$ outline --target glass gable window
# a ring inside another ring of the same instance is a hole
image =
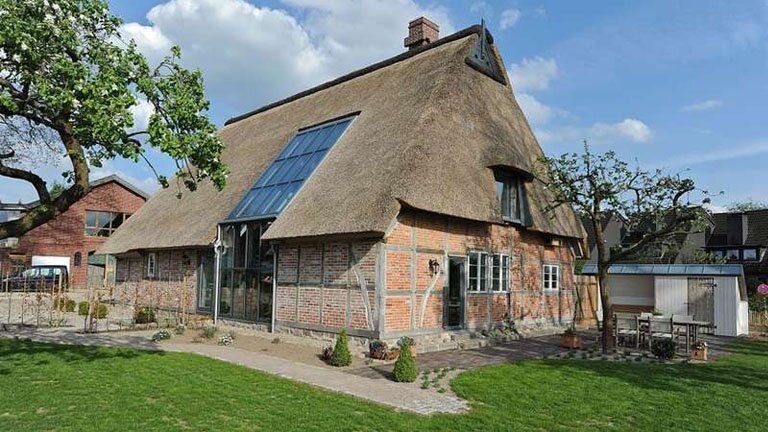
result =
[[[262,174],[254,185],[229,216],[227,220],[242,220],[275,217],[280,213],[295,195],[304,182],[313,172],[350,124],[355,117],[348,117],[339,120],[327,123],[298,132],[284,148],[272,163]]]

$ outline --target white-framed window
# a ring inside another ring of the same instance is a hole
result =
[[[483,292],[487,291],[488,271],[488,254],[484,252],[469,252],[469,283],[468,290],[475,292]]]
[[[757,249],[743,249],[742,252],[743,260],[746,261],[753,261],[757,260]]]
[[[491,284],[492,291],[509,291],[509,256],[504,254],[495,254],[490,257],[490,263],[492,283]]]
[[[510,286],[510,277],[509,273],[510,265],[510,259],[508,255],[504,254],[491,254],[484,252],[469,252],[469,283],[468,290],[472,292],[486,292],[490,291],[501,292],[509,290]]]
[[[559,290],[559,265],[543,265],[543,290]]]
[[[154,252],[150,252],[147,254],[146,267],[146,276],[150,278],[154,277],[155,276],[156,268],[156,253]]]

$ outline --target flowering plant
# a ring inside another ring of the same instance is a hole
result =
[[[171,338],[171,333],[167,330],[164,329],[157,332],[152,335],[152,341],[157,342],[164,340],[167,340]]]
[[[234,339],[231,334],[226,334],[228,335],[221,336],[218,341],[218,345],[224,346],[228,346],[233,344],[234,343]]]
[[[698,350],[707,350],[708,348],[708,344],[706,341],[702,340],[697,340],[693,345],[693,349]]]

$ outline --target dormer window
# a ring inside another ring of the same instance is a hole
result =
[[[497,173],[495,175],[496,194],[500,204],[501,214],[503,220],[509,222],[522,223],[523,209],[523,196],[524,191],[522,187],[521,181],[518,176],[507,173]]]

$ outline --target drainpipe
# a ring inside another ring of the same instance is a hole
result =
[[[271,323],[271,327],[270,332],[275,334],[276,316],[276,305],[277,299],[276,295],[277,281],[278,268],[277,267],[279,248],[279,246],[273,244],[274,253],[273,254],[273,267],[272,290],[272,306]]]
[[[214,243],[215,260],[214,279],[214,312],[213,321],[215,326],[217,324],[219,311],[220,275],[220,265],[221,255],[223,251],[223,246],[221,238],[221,225],[217,225],[217,237]]]

